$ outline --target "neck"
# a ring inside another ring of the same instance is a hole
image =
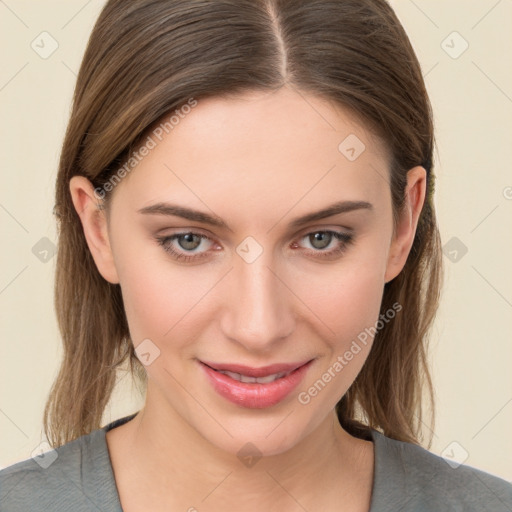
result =
[[[308,510],[330,510],[329,505],[341,495],[346,506],[350,501],[350,496],[354,496],[354,504],[366,492],[373,479],[373,444],[350,436],[339,424],[334,410],[312,431],[289,450],[273,455],[260,456],[255,447],[245,446],[244,454],[230,453],[212,444],[204,438],[173,410],[151,400],[149,388],[145,407],[130,422],[109,432],[106,437],[113,440],[116,429],[119,442],[123,444],[123,460],[116,458],[125,473],[123,479],[129,489],[138,483],[161,503],[162,496],[169,497],[168,505],[186,507],[182,510],[194,510],[193,505],[200,510],[206,504],[209,510],[225,509],[227,504],[244,504],[244,510],[298,510],[302,507]],[[113,463],[117,482],[118,473]]]

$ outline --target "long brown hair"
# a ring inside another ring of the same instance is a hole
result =
[[[385,285],[381,313],[400,303],[403,311],[376,333],[373,346],[361,372],[335,408],[341,425],[355,436],[371,426],[392,438],[419,444],[422,437],[422,397],[426,389],[431,405],[430,426],[434,423],[434,394],[427,361],[428,338],[438,304],[442,279],[442,256],[433,200],[434,180],[432,165],[434,145],[433,115],[417,57],[399,20],[386,0],[109,0],[103,8],[90,37],[77,78],[71,114],[62,149],[57,180],[55,210],[59,234],[55,288],[55,307],[65,353],[44,412],[44,430],[51,445],[56,447],[100,427],[102,416],[114,388],[118,369],[126,363],[143,389],[147,373],[134,353],[119,287],[102,278],[89,251],[78,214],[73,207],[68,184],[72,176],[83,175],[99,188],[123,165],[154,124],[191,100],[254,91],[274,91],[286,84],[302,93],[313,94],[345,108],[384,141],[392,154],[389,182],[395,223],[402,208],[408,170],[420,164],[427,170],[427,193],[411,251],[402,273]],[[103,197],[107,207],[111,192]]]

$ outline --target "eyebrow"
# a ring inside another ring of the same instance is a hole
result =
[[[195,210],[183,206],[162,202],[147,206],[138,210],[137,213],[180,217],[191,221],[195,221],[232,231],[230,227],[220,218],[201,211]],[[362,209],[372,211],[374,206],[370,203],[365,201],[342,201],[330,205],[318,211],[309,213],[293,219],[289,224],[290,228],[295,228],[309,222],[312,222],[336,215]]]

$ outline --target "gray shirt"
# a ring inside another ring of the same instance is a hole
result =
[[[512,484],[502,479],[466,465],[455,465],[417,445],[391,439],[372,429],[368,440],[373,440],[375,451],[375,467],[370,512],[413,512],[467,511],[512,512]],[[122,512],[105,436],[107,431],[132,419],[133,413],[43,455],[14,464],[0,471],[0,512],[21,512],[39,510],[46,512],[83,512],[87,511]]]

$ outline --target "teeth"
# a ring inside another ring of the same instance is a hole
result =
[[[248,376],[233,372],[228,371],[224,371],[218,370],[219,372],[224,374],[228,376],[237,381],[245,383],[253,383],[264,384],[272,382],[276,380],[285,376],[290,375],[288,374],[292,372],[283,372],[262,377],[254,377]]]

